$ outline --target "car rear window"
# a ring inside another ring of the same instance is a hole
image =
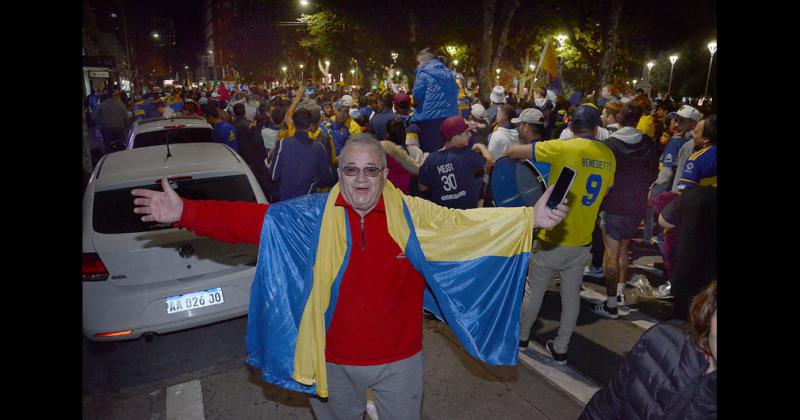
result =
[[[141,133],[134,138],[133,144],[133,148],[139,148],[166,144],[167,139],[170,144],[185,143],[212,142],[212,129],[201,127],[195,127],[193,128],[177,128]]]
[[[134,187],[96,192],[94,197],[93,218],[93,227],[96,232],[106,234],[114,234],[146,232],[172,228],[168,225],[151,222],[141,222],[142,215],[133,213],[134,203],[134,196],[130,194],[133,189],[142,188],[162,191],[161,185],[153,183]],[[182,180],[177,182],[176,192],[183,198],[195,200],[212,200],[257,202],[246,174],[207,178]]]

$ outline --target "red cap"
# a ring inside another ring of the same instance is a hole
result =
[[[474,126],[470,126],[461,116],[453,116],[446,119],[441,123],[440,130],[445,141],[449,141],[451,138],[464,132],[475,128]]]
[[[406,109],[410,107],[411,102],[411,98],[407,94],[403,92],[399,92],[394,96],[393,101],[395,106],[399,108]]]

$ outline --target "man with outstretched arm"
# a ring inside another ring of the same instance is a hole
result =
[[[469,354],[487,364],[516,365],[519,313],[534,228],[554,228],[567,214],[566,200],[554,210],[544,206],[551,192],[549,188],[534,207],[451,210],[402,193],[387,181],[386,155],[379,142],[367,133],[349,139],[338,160],[339,181],[329,193],[313,194],[274,204],[183,200],[162,180],[163,192],[140,189],[133,190],[135,211],[146,222],[170,223],[222,241],[260,244],[258,264],[252,288],[246,339],[249,364],[261,370],[263,380],[283,387],[312,394],[309,401],[317,418],[361,418],[365,410],[367,386],[373,390],[380,419],[420,419],[423,377],[421,305],[448,324]]]

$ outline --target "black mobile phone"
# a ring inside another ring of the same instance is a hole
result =
[[[561,171],[555,184],[554,189],[546,204],[548,208],[554,209],[563,201],[572,185],[576,176],[576,172],[571,168],[567,166],[564,166]]]

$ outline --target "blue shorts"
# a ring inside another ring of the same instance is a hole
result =
[[[599,213],[600,223],[600,227],[602,231],[612,239],[617,241],[628,240],[638,236],[637,231],[641,221],[642,221],[642,217],[636,216],[612,214],[602,211]]]

